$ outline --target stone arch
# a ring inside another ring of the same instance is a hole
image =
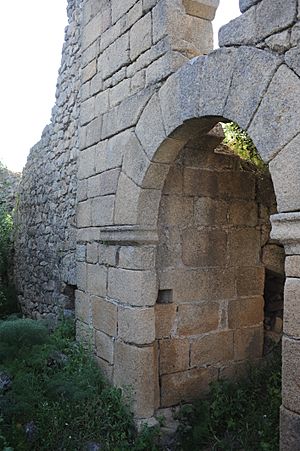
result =
[[[255,143],[262,158],[269,166],[276,194],[279,214],[272,217],[272,236],[284,244],[287,256],[287,277],[298,277],[300,269],[296,269],[300,245],[299,221],[300,199],[299,192],[300,164],[298,147],[300,143],[300,129],[296,114],[300,106],[300,81],[298,76],[282,62],[281,58],[263,50],[243,46],[238,48],[223,48],[203,57],[193,59],[171,76],[151,98],[142,113],[135,130],[130,132],[130,138],[126,147],[117,191],[114,215],[114,226],[102,229],[102,238],[120,242],[125,246],[133,246],[131,268],[135,267],[136,256],[153,250],[157,241],[157,221],[162,189],[170,165],[190,138],[210,130],[222,119],[234,121],[247,131]],[[154,341],[154,307],[157,296],[157,281],[153,273],[151,278],[139,258],[139,268],[145,276],[141,285],[140,294],[145,315],[133,308],[130,313],[132,320],[132,325],[139,321],[138,329],[148,336],[143,343],[137,339],[132,338],[128,347],[128,356],[137,360],[137,373],[142,374],[141,361],[147,362],[151,370],[153,386],[152,393],[148,389],[146,401],[142,393],[144,384],[141,376],[136,393],[136,411],[140,417],[150,416],[158,406],[158,386],[156,366],[156,346]],[[297,391],[290,375],[289,365],[286,359],[284,374],[287,387],[284,391],[283,423],[292,415],[291,411],[300,413],[300,404],[290,392]],[[295,316],[289,309],[295,298],[296,288],[292,279],[288,279],[285,300],[287,310],[285,322],[285,334],[298,338],[300,333],[295,326]],[[132,375],[133,369],[121,372],[124,367],[120,363],[120,368],[115,370],[114,383],[122,384],[137,377]],[[294,341],[285,337],[284,348],[288,359],[297,355],[298,349]],[[292,421],[299,421],[296,414]],[[145,356],[138,357],[142,351]]]
[[[158,192],[162,187],[168,164],[174,160],[189,138],[200,130],[207,131],[223,118],[236,122],[249,133],[264,161],[270,164],[270,170],[275,189],[279,212],[297,211],[300,205],[295,164],[300,129],[295,114],[299,107],[300,85],[299,77],[282,62],[281,58],[270,53],[251,47],[223,48],[203,57],[193,59],[168,79],[159,91],[151,97],[138,122],[128,150],[124,156],[122,171],[117,194],[115,210],[115,224],[134,224],[154,226],[160,197]],[[124,195],[127,189],[131,190],[131,218],[123,217],[119,207],[123,203]],[[287,174],[292,174],[296,177],[292,184]],[[283,157],[285,164],[284,171],[281,164]]]

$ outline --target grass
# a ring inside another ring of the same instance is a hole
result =
[[[93,356],[74,340],[74,328],[71,322],[63,322],[51,335],[43,323],[31,320],[13,317],[0,321],[0,381],[3,374],[10,381],[10,385],[0,390],[0,449],[8,451],[78,451],[89,450],[92,444],[98,443],[103,451],[159,451],[159,428],[150,429],[145,427],[139,434],[135,429],[133,415],[120,390],[109,385],[102,376],[94,361]],[[277,451],[279,438],[279,409],[281,402],[281,351],[278,347],[260,368],[251,368],[247,378],[235,383],[223,381],[212,384],[209,397],[189,405],[183,406],[179,414],[180,425],[177,434],[176,451],[220,450],[267,451]]]
[[[10,321],[5,321],[0,324],[0,373],[8,375],[12,382],[10,388],[0,391],[0,450],[8,446],[17,451],[68,450],[72,451],[88,449],[89,444],[98,443],[102,450],[127,451],[157,450],[156,442],[157,430],[144,429],[138,434],[135,430],[132,413],[124,401],[121,390],[108,385],[97,368],[91,355],[78,343],[74,341],[72,328],[66,323],[49,336],[44,325],[35,321],[18,319]]]

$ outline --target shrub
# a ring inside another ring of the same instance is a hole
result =
[[[179,450],[204,449],[222,450],[271,451],[278,451],[279,433],[279,410],[281,402],[281,358],[279,347],[261,368],[252,368],[247,378],[236,383],[225,381],[214,382],[211,386],[211,391],[208,399],[199,401],[192,405],[184,406],[179,415],[181,423],[178,432],[180,445]]]
[[[47,328],[42,324],[36,321],[28,319],[18,319],[10,321],[2,321],[0,324],[0,364],[8,360],[15,359],[18,355],[22,355],[24,351],[28,352],[34,345],[41,345],[47,343],[49,337]]]

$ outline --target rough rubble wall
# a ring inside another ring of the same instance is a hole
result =
[[[16,204],[16,200],[18,189],[20,183],[21,177],[21,173],[15,173],[2,166],[0,162],[0,207],[2,206],[9,211],[12,211]]]
[[[68,15],[69,23],[66,29],[61,66],[58,79],[55,106],[52,111],[51,123],[44,130],[40,141],[32,148],[23,172],[22,182],[20,187],[17,231],[18,235],[16,242],[16,283],[20,301],[25,314],[35,317],[55,318],[65,310],[72,310],[74,306],[74,287],[76,283],[75,252],[76,246],[75,217],[77,182],[78,124],[78,96],[80,85],[80,32],[81,0],[69,0],[68,5]]]

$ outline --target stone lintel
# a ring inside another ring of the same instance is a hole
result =
[[[157,231],[150,227],[141,226],[137,225],[116,225],[114,226],[100,227],[100,240],[106,243],[113,244],[123,244],[127,245],[132,244],[140,245],[145,244],[158,244],[158,235]]]
[[[282,213],[271,216],[272,229],[271,234],[271,238],[280,241],[284,245],[285,249],[287,255],[300,254],[300,212],[294,212],[290,213]]]

